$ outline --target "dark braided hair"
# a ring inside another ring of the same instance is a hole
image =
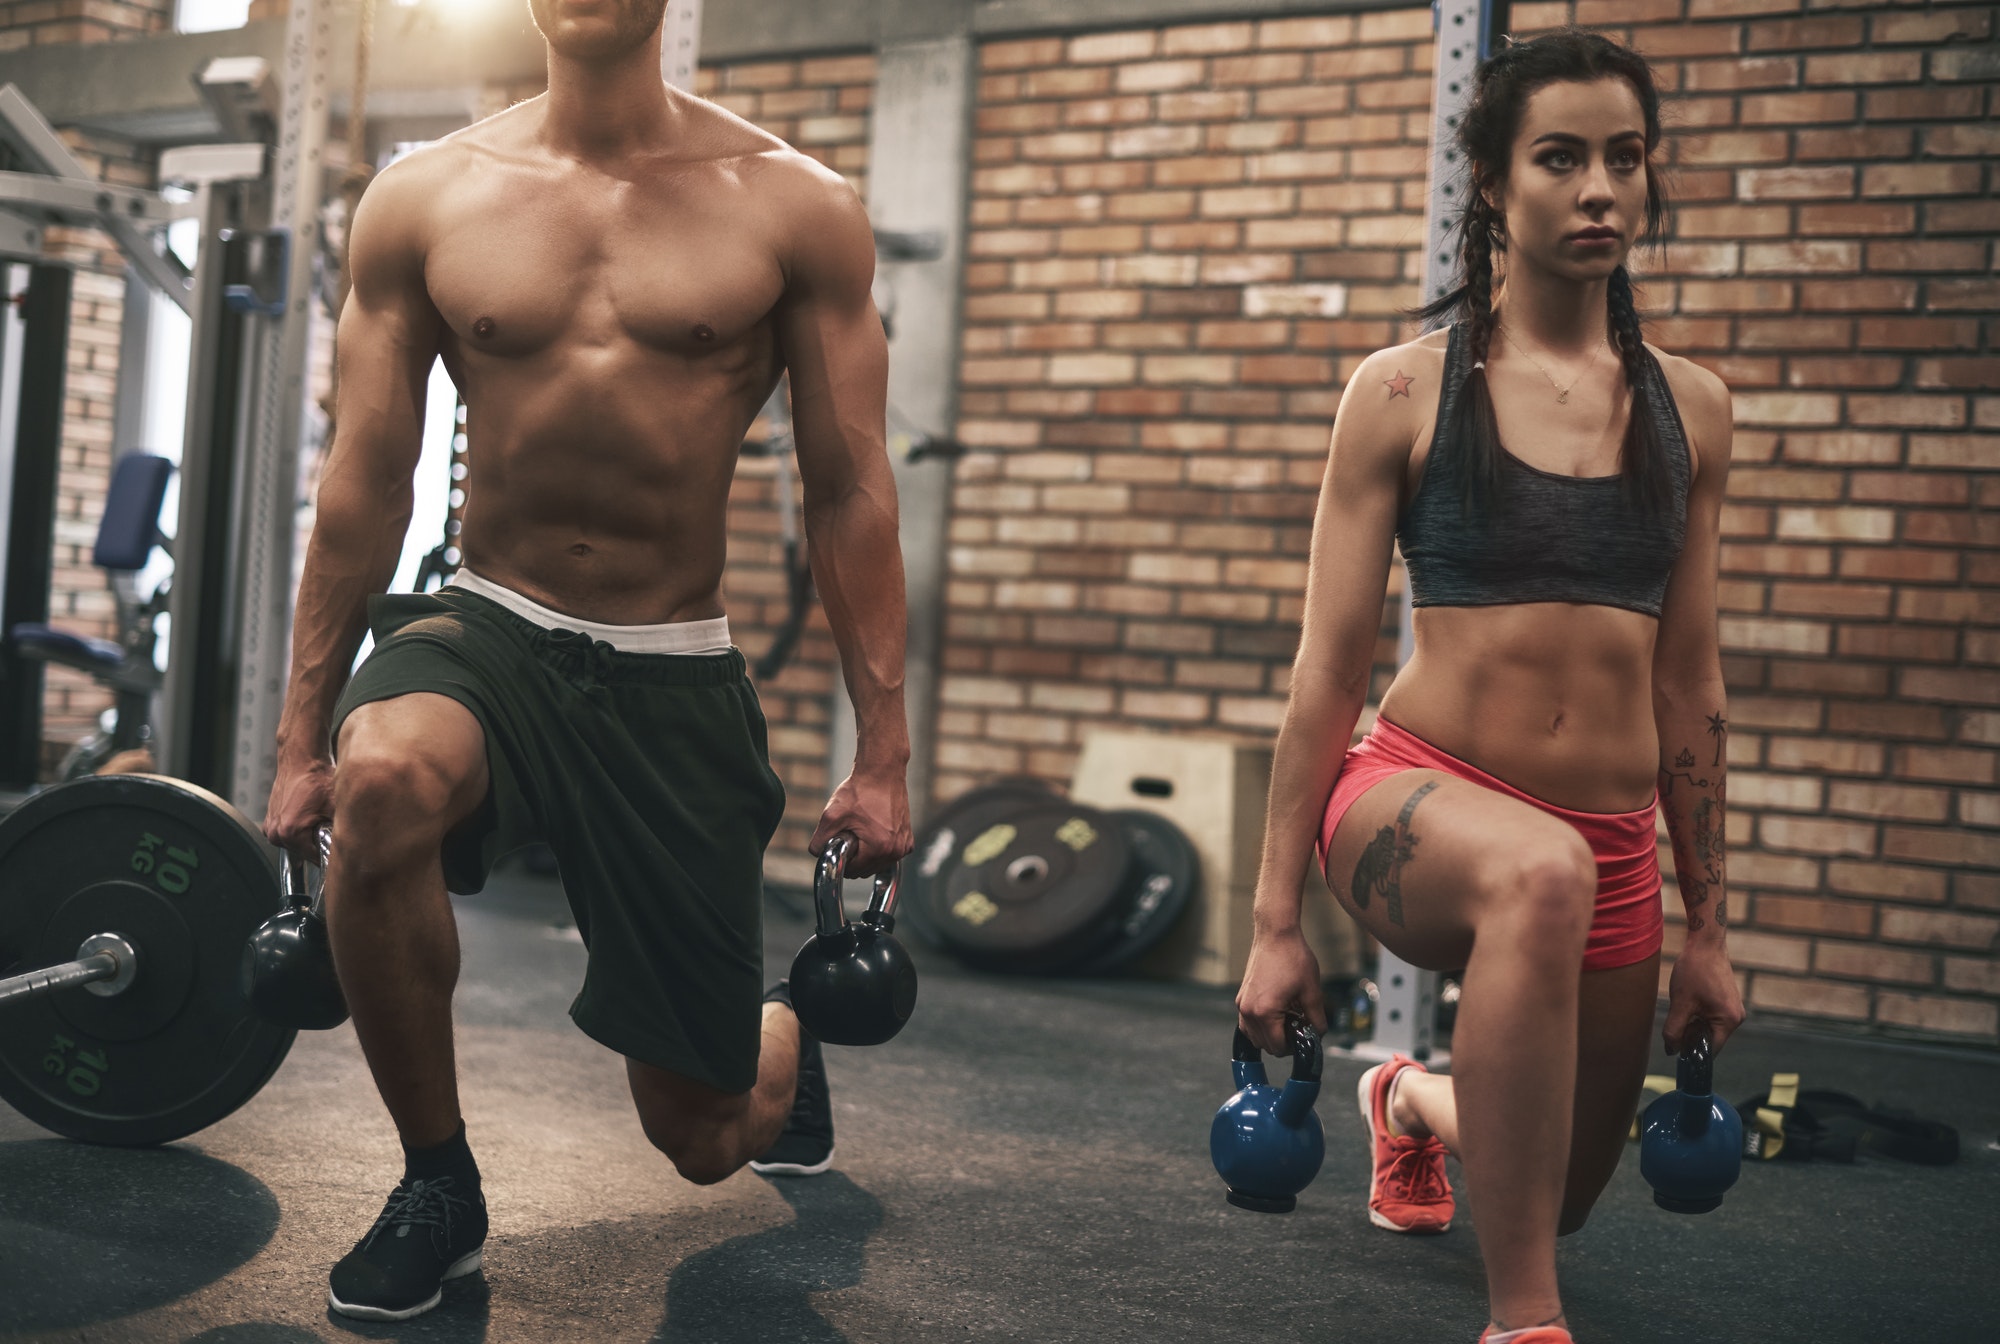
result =
[[[1666,232],[1670,211],[1659,168],[1651,159],[1661,140],[1660,97],[1644,58],[1598,34],[1569,27],[1502,49],[1478,67],[1471,101],[1456,134],[1472,175],[1466,205],[1458,222],[1462,284],[1414,312],[1428,327],[1443,318],[1466,319],[1470,367],[1448,432],[1469,439],[1471,492],[1463,502],[1468,512],[1499,499],[1503,450],[1484,366],[1496,325],[1492,308],[1493,252],[1506,250],[1505,218],[1484,193],[1504,183],[1530,95],[1548,84],[1622,78],[1633,88],[1645,118],[1647,199],[1640,243],[1658,243]],[[1668,460],[1653,417],[1645,413],[1646,360],[1642,330],[1625,266],[1614,270],[1607,285],[1608,334],[1619,354],[1633,402],[1621,451],[1621,474],[1627,495],[1650,512],[1667,507],[1672,489]]]

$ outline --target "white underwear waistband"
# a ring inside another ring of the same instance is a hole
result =
[[[727,616],[695,621],[632,625],[608,624],[583,620],[547,608],[506,587],[461,568],[446,585],[489,599],[541,628],[575,630],[625,653],[699,655],[727,652],[731,647]]]

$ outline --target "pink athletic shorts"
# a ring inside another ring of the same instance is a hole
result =
[[[1343,815],[1370,787],[1401,771],[1419,768],[1437,770],[1529,804],[1571,825],[1582,835],[1596,858],[1599,879],[1595,911],[1582,966],[1587,971],[1626,966],[1646,959],[1661,948],[1663,939],[1662,882],[1656,847],[1655,801],[1641,810],[1616,814],[1572,811],[1544,802],[1442,751],[1379,715],[1373,730],[1348,752],[1325,811],[1315,851],[1323,869],[1327,847]]]

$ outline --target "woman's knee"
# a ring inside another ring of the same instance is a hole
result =
[[[1569,1236],[1582,1229],[1617,1169],[1615,1156],[1608,1166],[1590,1162],[1588,1171],[1572,1170],[1568,1176],[1559,1213],[1557,1229],[1558,1236]],[[1621,1145],[1625,1139],[1620,1134]]]
[[[1594,856],[1580,835],[1566,827],[1530,839],[1485,865],[1481,884],[1487,891],[1491,921],[1532,943],[1568,954],[1586,941],[1594,913],[1597,876]]]
[[[1557,1227],[1557,1236],[1564,1237],[1572,1235],[1584,1227],[1594,1206],[1595,1196],[1588,1202],[1575,1207],[1566,1200],[1561,1210]]]

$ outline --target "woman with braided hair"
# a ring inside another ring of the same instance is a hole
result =
[[[1276,756],[1251,955],[1238,999],[1241,1026],[1266,1051],[1280,1051],[1288,1012],[1324,1022],[1317,963],[1299,932],[1300,877],[1310,852],[1342,905],[1388,949],[1420,967],[1466,969],[1449,1078],[1399,1057],[1362,1075],[1359,1099],[1371,1141],[1370,1221],[1396,1233],[1445,1232],[1454,1213],[1443,1157],[1458,1156],[1473,1200],[1490,1297],[1486,1344],[1565,1344],[1570,1338],[1555,1275],[1555,1238],[1580,1227],[1617,1166],[1645,1072],[1663,935],[1655,808],[1671,834],[1688,932],[1672,973],[1663,1045],[1673,1053],[1699,1021],[1719,1047],[1744,1015],[1727,952],[1723,822],[1726,712],[1715,615],[1719,517],[1731,452],[1730,397],[1714,374],[1644,344],[1624,261],[1663,232],[1667,204],[1653,159],[1661,138],[1656,85],[1643,59],[1599,36],[1568,30],[1510,46],[1483,65],[1459,136],[1473,183],[1461,236],[1465,286],[1424,311],[1453,325],[1366,358],[1345,388],[1315,522],[1302,636]],[[1388,689],[1371,732],[1343,756],[1368,690],[1393,541],[1400,541],[1413,593],[1415,653]]]

